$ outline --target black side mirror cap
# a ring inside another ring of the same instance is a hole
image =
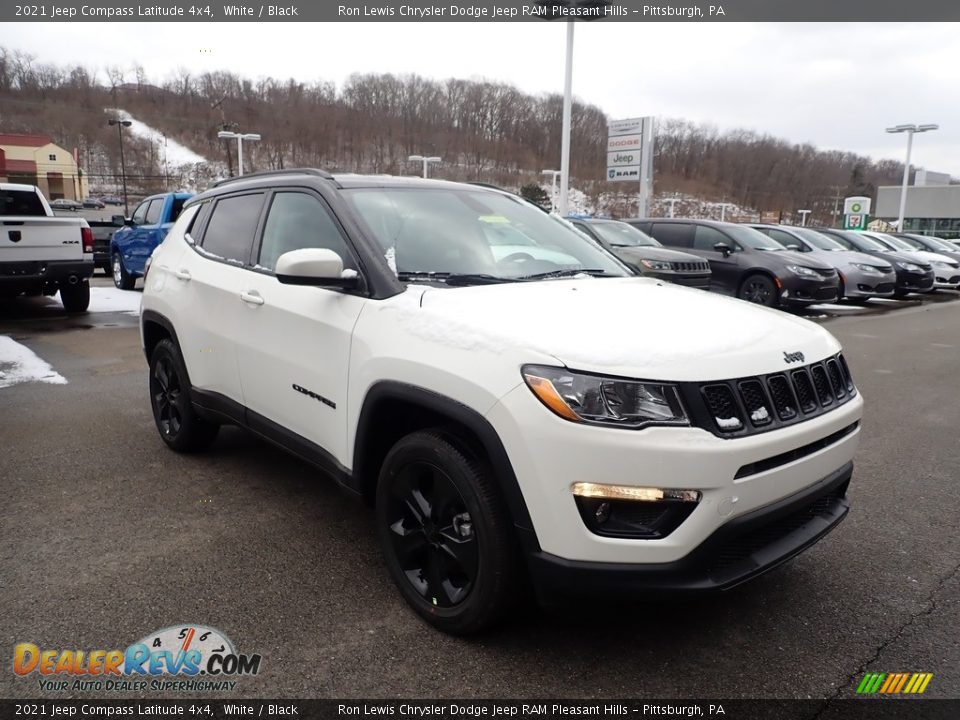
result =
[[[713,245],[713,249],[718,252],[722,253],[724,257],[728,257],[733,251],[730,245],[726,243],[720,242]]]

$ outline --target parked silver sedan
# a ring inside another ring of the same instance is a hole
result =
[[[875,297],[893,297],[896,285],[896,274],[894,268],[881,258],[849,250],[829,237],[812,229],[800,227],[756,224],[752,226],[786,247],[801,252],[816,253],[816,257],[837,269],[840,280],[840,297],[850,299],[867,299]]]

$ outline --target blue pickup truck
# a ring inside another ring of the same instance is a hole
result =
[[[134,288],[136,278],[143,276],[146,262],[154,250],[163,240],[182,210],[185,203],[193,196],[189,193],[166,193],[145,198],[138,206],[129,220],[124,220],[123,225],[113,235],[110,242],[110,261],[114,283],[120,289],[129,290]]]

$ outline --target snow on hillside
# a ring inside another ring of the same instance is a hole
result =
[[[165,137],[163,133],[131,116],[128,112],[118,108],[105,110],[132,123],[128,130],[135,136],[154,143],[162,154],[165,150],[166,162],[171,169],[201,163],[208,163],[207,159],[172,139]]]

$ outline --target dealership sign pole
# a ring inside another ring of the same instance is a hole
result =
[[[608,126],[607,159],[606,179],[610,182],[626,182],[633,181],[639,183],[638,207],[638,216],[643,217],[649,214],[650,188],[652,181],[652,151],[653,117],[612,120]]]

